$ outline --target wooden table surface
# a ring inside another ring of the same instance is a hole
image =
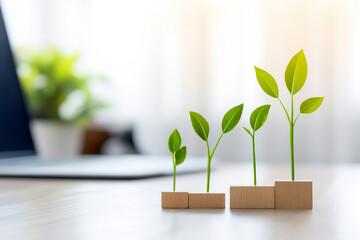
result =
[[[229,210],[229,185],[252,185],[252,165],[221,165],[212,172],[211,192],[226,192],[226,210],[189,209],[179,210],[165,210],[160,208],[160,192],[172,190],[172,177],[166,177],[131,181],[109,180],[41,180],[17,179],[0,179],[0,240],[15,239],[44,239],[48,240],[59,239],[102,239],[238,239],[317,239],[360,239],[360,164],[296,166],[297,179],[314,180],[314,210]],[[289,166],[258,166],[258,185],[272,185],[274,180],[288,180],[290,175]],[[177,176],[177,191],[204,192],[206,185],[206,172]]]

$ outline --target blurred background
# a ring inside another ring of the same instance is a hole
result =
[[[261,90],[255,78],[254,65],[266,70],[274,76],[280,88],[280,98],[289,108],[290,98],[284,82],[284,72],[291,57],[300,50],[304,49],[308,64],[308,78],[303,88],[295,97],[295,109],[297,114],[301,102],[309,97],[326,96],[322,107],[313,114],[300,116],[295,129],[295,152],[297,161],[309,162],[358,161],[357,153],[360,142],[360,131],[358,125],[360,118],[360,81],[358,76],[360,47],[360,2],[353,0],[304,0],[300,1],[278,0],[130,0],[1,0],[10,39],[17,60],[18,70],[33,118],[32,130],[36,132],[36,144],[38,148],[45,145],[43,155],[57,154],[56,143],[42,142],[43,134],[52,134],[57,139],[73,139],[68,154],[123,154],[128,153],[151,154],[168,154],[167,143],[168,137],[174,128],[178,128],[190,155],[204,155],[206,151],[205,143],[192,131],[188,110],[200,112],[210,122],[210,145],[214,145],[220,133],[222,117],[229,108],[245,102],[244,112],[239,125],[248,127],[250,113],[257,107],[264,104],[272,104],[268,120],[265,125],[257,134],[257,153],[259,162],[289,162],[289,125],[280,104]],[[251,161],[251,138],[238,126],[234,131],[225,135],[215,155],[220,161]]]

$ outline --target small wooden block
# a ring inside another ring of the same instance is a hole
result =
[[[162,208],[188,208],[189,204],[189,201],[188,192],[162,192],[161,194],[161,198]]]
[[[275,191],[273,186],[230,186],[230,208],[234,209],[239,208],[262,208],[273,209],[274,207],[275,194],[274,193]]]
[[[311,209],[313,208],[312,185],[312,181],[275,181],[275,208],[280,209]]]
[[[225,193],[189,193],[189,208],[225,208]]]

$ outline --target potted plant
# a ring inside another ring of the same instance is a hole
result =
[[[305,83],[308,70],[306,59],[303,50],[302,50],[293,56],[288,65],[285,72],[285,83],[291,95],[290,111],[288,111],[282,102],[279,97],[279,93],[277,84],[274,78],[267,72],[259,68],[255,67],[256,75],[259,84],[265,93],[274,98],[278,99],[286,115],[290,128],[290,149],[291,171],[292,181],[275,181],[275,208],[312,208],[312,181],[295,181],[294,141],[294,128],[298,118],[302,114],[309,114],[317,110],[322,104],[324,97],[316,97],[310,98],[302,102],[298,115],[294,116],[294,106],[293,102],[295,94],[299,92]]]
[[[263,125],[267,119],[270,108],[270,105],[264,105],[255,109],[252,113],[250,117],[250,123],[252,130],[251,131],[245,127],[243,127],[246,132],[251,136],[252,142],[253,164],[253,168],[254,186],[230,186],[230,208],[274,208],[274,186],[257,186],[256,166],[255,143],[255,135],[256,131],[260,129]]]
[[[224,116],[222,120],[222,133],[218,139],[214,147],[211,152],[208,139],[209,135],[209,125],[206,119],[198,113],[190,111],[190,117],[193,128],[196,133],[202,140],[206,142],[207,152],[207,178],[206,193],[189,193],[189,208],[225,208],[225,193],[209,193],[210,188],[210,184],[211,162],[213,158],[214,154],[223,135],[233,130],[240,120],[242,114],[243,108],[243,104],[241,104],[235,107],[234,107],[227,112]]]
[[[169,137],[168,144],[168,148],[172,155],[173,171],[173,192],[162,192],[161,196],[162,200],[162,208],[188,208],[188,192],[175,192],[176,186],[176,167],[184,162],[186,157],[187,150],[186,146],[181,147],[182,140],[180,134],[176,128]]]
[[[78,58],[78,54],[65,54],[54,48],[47,48],[39,51],[24,48],[17,51],[17,57],[18,71],[20,79],[27,102],[28,109],[32,118],[31,125],[32,134],[34,137],[36,147],[40,156],[47,157],[70,156],[79,154],[82,150],[83,130],[87,125],[97,110],[106,106],[92,94],[89,87],[91,81],[101,79],[90,75],[78,73],[75,68]]]

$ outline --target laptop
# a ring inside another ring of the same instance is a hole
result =
[[[171,175],[173,170],[171,155],[165,156],[128,155],[114,156],[81,156],[70,159],[52,159],[50,162],[45,159],[37,157],[29,126],[30,121],[27,113],[26,106],[17,74],[12,53],[6,31],[1,6],[0,9],[0,177],[25,178],[54,178],[99,179],[134,179],[158,176]],[[186,162],[177,169],[178,174],[202,171],[206,170],[206,159],[202,158],[188,158]]]

